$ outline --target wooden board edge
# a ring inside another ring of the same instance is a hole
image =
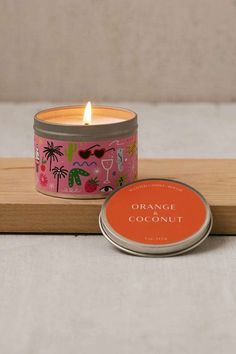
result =
[[[86,234],[101,233],[99,228],[98,221],[99,214],[101,209],[100,205],[77,205],[73,204],[69,205],[45,205],[43,208],[42,205],[29,205],[31,204],[19,205],[7,204],[5,205],[0,205],[0,233],[52,233],[56,234],[60,233],[67,234]],[[214,206],[211,208],[213,215],[213,225],[212,234],[221,235],[232,235],[236,234],[236,206]]]

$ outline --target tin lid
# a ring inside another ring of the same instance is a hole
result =
[[[99,219],[100,228],[104,236],[113,244],[124,251],[132,254],[146,256],[168,256],[175,255],[189,251],[198,245],[207,237],[211,230],[212,224],[212,216],[209,205],[203,196],[196,190],[190,186],[179,181],[167,179],[143,179],[127,185],[112,193],[105,202],[102,207]]]

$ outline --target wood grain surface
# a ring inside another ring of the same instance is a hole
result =
[[[99,233],[98,221],[98,217],[103,200],[75,200],[50,197],[37,192],[34,187],[34,172],[33,159],[29,158],[0,158],[0,232],[23,233]],[[214,219],[213,234],[236,234],[236,160],[232,159],[145,159],[139,161],[139,178],[161,177],[177,179],[189,184],[200,191],[206,198],[211,206]]]

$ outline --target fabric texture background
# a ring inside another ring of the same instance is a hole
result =
[[[0,100],[29,101],[33,100],[82,101],[94,100],[98,102],[104,100],[116,101],[120,100],[156,102],[169,101],[231,101],[236,99],[236,71],[235,67],[236,49],[236,0],[145,0],[103,0],[99,1],[93,0],[80,1],[76,0],[22,0],[0,0]]]

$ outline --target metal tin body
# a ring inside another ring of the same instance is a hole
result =
[[[208,204],[203,196],[196,190],[184,183],[175,180],[165,179],[147,179],[145,180],[139,180],[126,186],[111,194],[105,202],[102,208],[99,218],[99,222],[100,228],[104,236],[113,244],[120,249],[130,254],[149,257],[152,256],[161,257],[172,256],[184,253],[193,249],[206,239],[210,232],[212,227],[212,215]],[[122,208],[117,218],[119,221],[117,224],[111,215],[119,213],[116,204],[122,204]],[[183,205],[188,201],[190,205]],[[119,198],[119,193],[124,195]]]
[[[93,111],[109,121],[109,116],[117,118],[117,122],[113,123],[86,126],[77,124],[66,123],[72,119],[72,123],[75,118],[76,114],[82,115],[84,106],[69,106],[58,108],[45,110],[38,113],[34,119],[34,127],[35,135],[34,139],[35,165],[36,189],[45,194],[58,197],[83,199],[104,198],[117,188],[135,180],[137,176],[137,117],[135,113],[121,108],[113,108],[100,106],[94,107]]]

